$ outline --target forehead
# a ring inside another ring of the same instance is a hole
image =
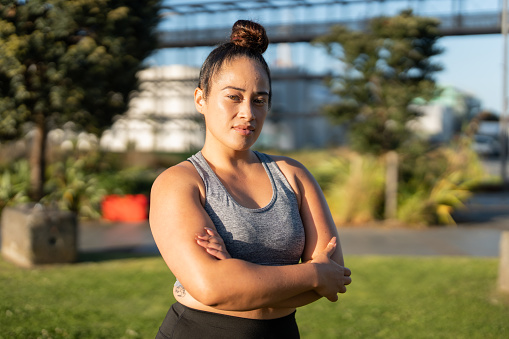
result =
[[[245,57],[238,57],[229,61],[225,61],[218,72],[217,72],[213,78],[212,87],[215,87],[216,84],[225,85],[249,86],[262,87],[268,91],[270,86],[268,75],[264,68],[258,61]]]

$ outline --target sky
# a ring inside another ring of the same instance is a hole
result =
[[[474,94],[481,100],[483,108],[498,113],[502,112],[503,98],[502,94],[503,80],[503,38],[502,34],[492,34],[488,35],[480,35],[456,37],[444,37],[440,39],[439,45],[444,48],[444,53],[435,59],[442,64],[444,70],[438,73],[436,78],[439,84],[444,85],[451,85]]]

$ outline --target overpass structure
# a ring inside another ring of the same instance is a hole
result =
[[[264,132],[260,138],[262,145],[283,149],[318,148],[343,143],[346,133],[343,126],[333,125],[322,113],[321,106],[336,100],[325,87],[323,80],[337,71],[334,63],[315,53],[320,49],[309,44],[314,38],[327,33],[333,25],[341,24],[355,30],[364,30],[372,18],[382,16],[392,16],[403,10],[411,9],[416,15],[434,17],[440,20],[442,35],[496,34],[501,32],[501,0],[254,0],[250,1],[202,0],[164,0],[160,14],[163,19],[159,29],[159,49],[156,53],[162,67],[145,70],[154,74],[144,78],[137,97],[132,101],[125,120],[115,122],[119,125],[108,145],[124,140],[126,148],[130,143],[160,151],[169,151],[157,147],[183,147],[180,152],[197,143],[195,137],[202,135],[201,116],[195,112],[192,94],[196,85],[199,68],[210,47],[227,40],[233,23],[238,19],[253,19],[263,24],[274,47],[264,55],[272,69],[273,99],[271,114],[265,123]],[[157,65],[156,56],[152,62]]]
[[[344,25],[354,30],[364,30],[372,18],[379,16],[391,16],[404,9],[412,9],[416,15],[435,17],[441,22],[440,29],[443,36],[486,34],[496,34],[501,32],[502,2],[498,0],[290,0],[220,1],[206,1],[168,2],[163,5],[161,13],[164,19],[159,32],[159,48],[171,48],[213,46],[226,39],[236,18],[253,18],[265,26],[271,43],[309,42],[318,36],[326,34],[333,25]]]

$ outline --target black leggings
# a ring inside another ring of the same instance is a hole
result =
[[[276,339],[296,339],[300,338],[298,329],[295,318],[295,312],[287,316],[275,319],[265,320],[248,319],[203,311],[190,308],[176,302],[169,310],[156,336],[156,339],[191,339],[195,338],[202,339],[259,339],[263,338],[267,339],[271,338]]]

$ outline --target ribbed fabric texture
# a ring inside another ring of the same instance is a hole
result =
[[[282,265],[297,264],[301,257],[305,242],[305,234],[298,208],[298,203],[294,191],[275,162],[266,154],[254,151],[264,167],[271,183],[273,193],[271,201],[264,207],[256,209],[247,208],[239,204],[229,193],[209,165],[200,151],[188,159],[195,167],[199,173],[204,183],[206,191],[205,209],[212,220],[228,251],[232,257],[263,265]]]

